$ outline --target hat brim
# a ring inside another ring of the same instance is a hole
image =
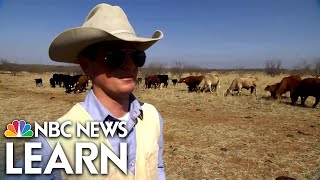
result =
[[[54,39],[50,45],[49,50],[49,56],[51,60],[59,62],[72,63],[78,64],[78,55],[82,50],[91,45],[98,42],[106,41],[119,40],[131,42],[136,42],[137,47],[136,48],[143,51],[147,49],[152,46],[152,45],[163,37],[163,33],[158,30],[154,32],[152,38],[148,38],[138,37],[132,34],[127,33],[111,34],[107,32],[97,28],[87,27],[76,27],[78,28],[73,28],[65,31],[60,34]]]

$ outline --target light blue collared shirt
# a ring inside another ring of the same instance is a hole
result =
[[[141,105],[132,93],[129,97],[130,99],[129,119],[126,127],[128,131],[128,134],[126,138],[120,138],[117,136],[112,137],[108,137],[108,141],[109,141],[113,149],[115,154],[119,155],[119,142],[126,142],[128,150],[128,169],[133,175],[135,172],[136,144],[136,135],[135,126],[137,117],[139,117],[142,111]],[[100,102],[96,97],[92,89],[88,93],[84,101],[80,103],[83,108],[87,111],[94,121],[104,121],[107,116],[109,120],[118,120],[112,116],[112,115]],[[45,168],[52,152],[52,150],[50,146],[45,138],[41,136],[32,140],[34,142],[42,142],[42,149],[34,149],[33,154],[42,154],[42,161],[33,163],[33,167],[41,167],[43,172]],[[50,175],[7,175],[6,179],[21,180],[40,180],[44,179],[61,180],[62,178],[60,171],[60,169],[54,169]],[[158,180],[165,180],[164,164],[162,155],[163,153],[163,119],[159,113],[160,129],[159,151],[158,158]],[[24,158],[17,163],[16,167],[22,167],[24,173]]]

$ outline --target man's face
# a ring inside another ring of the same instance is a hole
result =
[[[134,53],[138,52],[132,47],[132,44],[128,44],[124,45],[121,45],[121,47],[115,48],[110,48],[110,46],[101,46],[97,47],[94,53],[95,59],[92,61],[88,60],[87,69],[86,73],[91,77],[92,77],[93,87],[96,94],[104,92],[108,96],[116,98],[127,98],[129,94],[133,92],[135,85],[135,80],[137,76],[138,71],[138,67],[135,62],[137,62],[137,58]],[[113,61],[113,63],[107,62],[108,60]]]

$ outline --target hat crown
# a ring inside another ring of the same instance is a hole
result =
[[[112,6],[108,4],[100,4],[98,5],[92,9],[85,20],[84,25],[83,23],[82,27],[90,27],[97,28],[110,33],[111,34],[117,34],[124,33],[128,34],[135,35],[135,32],[130,23],[126,15],[123,11],[119,6]]]

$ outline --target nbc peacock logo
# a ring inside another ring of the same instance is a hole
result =
[[[4,134],[7,137],[32,137],[34,133],[33,132],[31,128],[31,125],[25,122],[25,120],[14,120],[12,123],[7,125],[7,129]]]

